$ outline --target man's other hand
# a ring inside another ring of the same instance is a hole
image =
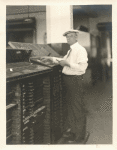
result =
[[[64,67],[65,66],[70,66],[69,62],[66,60],[62,60],[58,62],[60,63],[59,64]]]

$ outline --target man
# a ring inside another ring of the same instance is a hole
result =
[[[83,101],[83,74],[84,74],[86,70],[88,65],[87,60],[88,62],[87,54],[86,50],[77,42],[79,30],[69,30],[62,35],[65,36],[66,36],[67,42],[70,46],[70,50],[67,53],[63,58],[51,57],[43,57],[43,59],[48,59],[54,62],[55,63],[60,64],[63,68],[62,72],[63,74],[63,80],[65,84],[66,88],[66,98],[68,106],[67,126],[67,131],[63,136],[67,138],[69,138],[69,140],[73,140],[75,139],[70,139],[70,137],[75,138],[79,143],[84,139],[85,135],[85,128],[86,122],[85,107]]]

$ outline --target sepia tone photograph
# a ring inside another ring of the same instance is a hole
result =
[[[6,85],[6,145],[69,145],[109,144],[113,144],[112,137],[113,117],[112,110],[113,100],[112,75],[113,60],[112,45],[112,5],[106,4],[94,5],[6,5]]]

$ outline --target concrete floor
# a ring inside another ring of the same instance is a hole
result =
[[[88,109],[89,112],[87,118],[87,131],[91,132],[90,133],[90,136],[87,142],[87,144],[112,144],[112,82],[110,79],[109,81],[103,82],[99,82],[94,86],[90,86],[90,85],[85,87],[85,99],[86,105]]]

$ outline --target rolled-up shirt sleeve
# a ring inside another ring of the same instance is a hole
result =
[[[82,52],[81,50],[80,57],[79,56],[76,62],[77,63],[70,63],[70,67],[73,69],[76,69],[78,71],[85,71],[87,69],[88,65],[87,61],[88,63],[88,59],[86,50],[83,50]]]
[[[81,62],[83,63],[74,64],[70,64],[70,67],[73,69],[77,69],[77,71],[85,71],[87,69],[88,65],[88,63],[86,62]]]

